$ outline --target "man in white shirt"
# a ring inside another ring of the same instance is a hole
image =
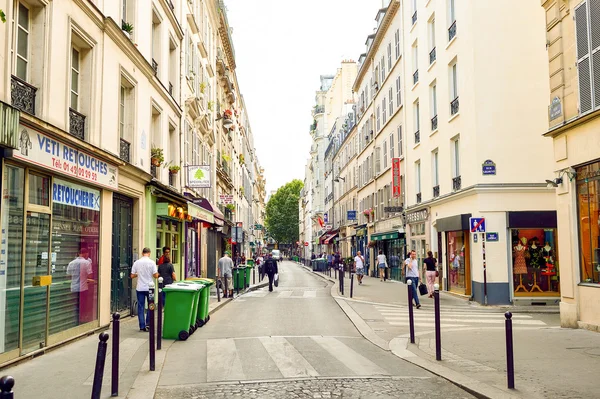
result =
[[[364,275],[364,258],[361,253],[362,252],[358,251],[357,254],[354,259],[355,265],[355,270],[359,284],[360,285],[362,284],[362,280]]]
[[[412,250],[409,258],[405,260],[406,273],[405,276],[405,283],[410,279],[412,282],[412,286],[407,288],[413,290],[412,296],[415,302],[417,309],[421,307],[418,293],[417,289],[419,280],[419,270],[418,263],[416,259],[416,251]],[[413,304],[409,304],[410,307]]]
[[[142,250],[142,258],[138,259],[132,266],[131,277],[132,279],[137,277],[137,284],[136,289],[138,306],[137,307],[140,331],[148,331],[147,325],[149,321],[148,313],[146,310],[146,315],[144,319],[144,313],[145,305],[149,295],[149,283],[153,281],[153,277],[158,279],[159,275],[155,261],[150,258],[151,250],[147,247]]]

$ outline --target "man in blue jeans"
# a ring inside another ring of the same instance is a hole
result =
[[[405,283],[410,279],[412,282],[412,286],[407,288],[412,290],[412,296],[415,302],[417,310],[421,307],[419,299],[419,295],[417,289],[419,281],[419,270],[418,263],[416,259],[416,251],[412,250],[409,257],[405,262],[406,272],[405,277]],[[413,304],[409,304],[410,307]]]
[[[153,281],[153,278],[158,278],[159,274],[157,268],[156,263],[150,258],[151,250],[147,247],[142,250],[142,258],[139,259],[133,264],[131,274],[132,279],[137,277],[137,284],[136,288],[137,298],[137,308],[140,331],[148,331],[147,325],[149,321],[147,310],[144,318],[144,313],[145,305],[149,295],[149,283]]]

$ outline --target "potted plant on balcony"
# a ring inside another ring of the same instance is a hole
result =
[[[210,102],[209,100],[207,106],[210,111],[214,111],[214,105],[215,105],[214,101],[211,100]]]
[[[240,193],[242,196],[245,195],[245,189],[242,185],[242,188],[241,186],[239,190],[240,192]]]
[[[222,154],[221,157],[224,161],[228,162],[232,162],[230,161],[232,160],[230,156],[226,154]]]
[[[152,147],[151,150],[151,164],[155,166],[159,168],[164,161],[163,149],[156,147]]]
[[[231,120],[232,116],[233,116],[233,112],[229,109],[228,109],[224,111],[223,118],[227,120]]]
[[[201,82],[199,86],[200,91],[203,95],[204,94],[207,86],[205,82]]]
[[[244,164],[245,163],[245,159],[243,154],[240,154],[239,156],[239,160],[241,164]]]
[[[125,35],[130,39],[131,39],[131,35],[134,29],[133,25],[127,22],[123,21],[122,24],[122,30]]]
[[[173,175],[176,175],[180,170],[181,169],[180,166],[175,165],[171,165],[170,167],[169,165],[169,173]]]
[[[228,210],[233,213],[234,211],[235,213],[235,205],[233,204],[228,204],[224,207]]]

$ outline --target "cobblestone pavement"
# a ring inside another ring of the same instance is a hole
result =
[[[470,398],[474,397],[446,381],[436,377],[416,378],[386,377],[388,378],[344,378],[310,379],[269,382],[253,382],[191,385],[183,386],[161,386],[156,392],[155,399],[176,399],[233,398],[257,399],[296,398],[343,398],[348,399],[371,398],[385,399],[390,398]]]

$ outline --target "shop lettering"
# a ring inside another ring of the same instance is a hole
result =
[[[408,223],[414,223],[422,221],[427,220],[428,216],[428,210],[426,209],[422,209],[424,210],[414,212],[409,214],[407,214],[406,219]]]
[[[85,174],[86,172],[90,173],[90,176],[84,176],[90,178],[92,172],[104,175],[108,175],[108,166],[106,163],[84,153],[82,153],[59,142],[37,134],[39,149],[53,156],[53,165],[58,168],[61,168],[68,171],[75,167],[88,169],[88,171],[81,170],[82,173],[76,173],[79,175]]]
[[[90,209],[100,209],[99,197],[93,193],[90,193],[83,190],[65,186],[60,184],[54,183],[53,186],[53,201],[63,204],[79,207]]]

